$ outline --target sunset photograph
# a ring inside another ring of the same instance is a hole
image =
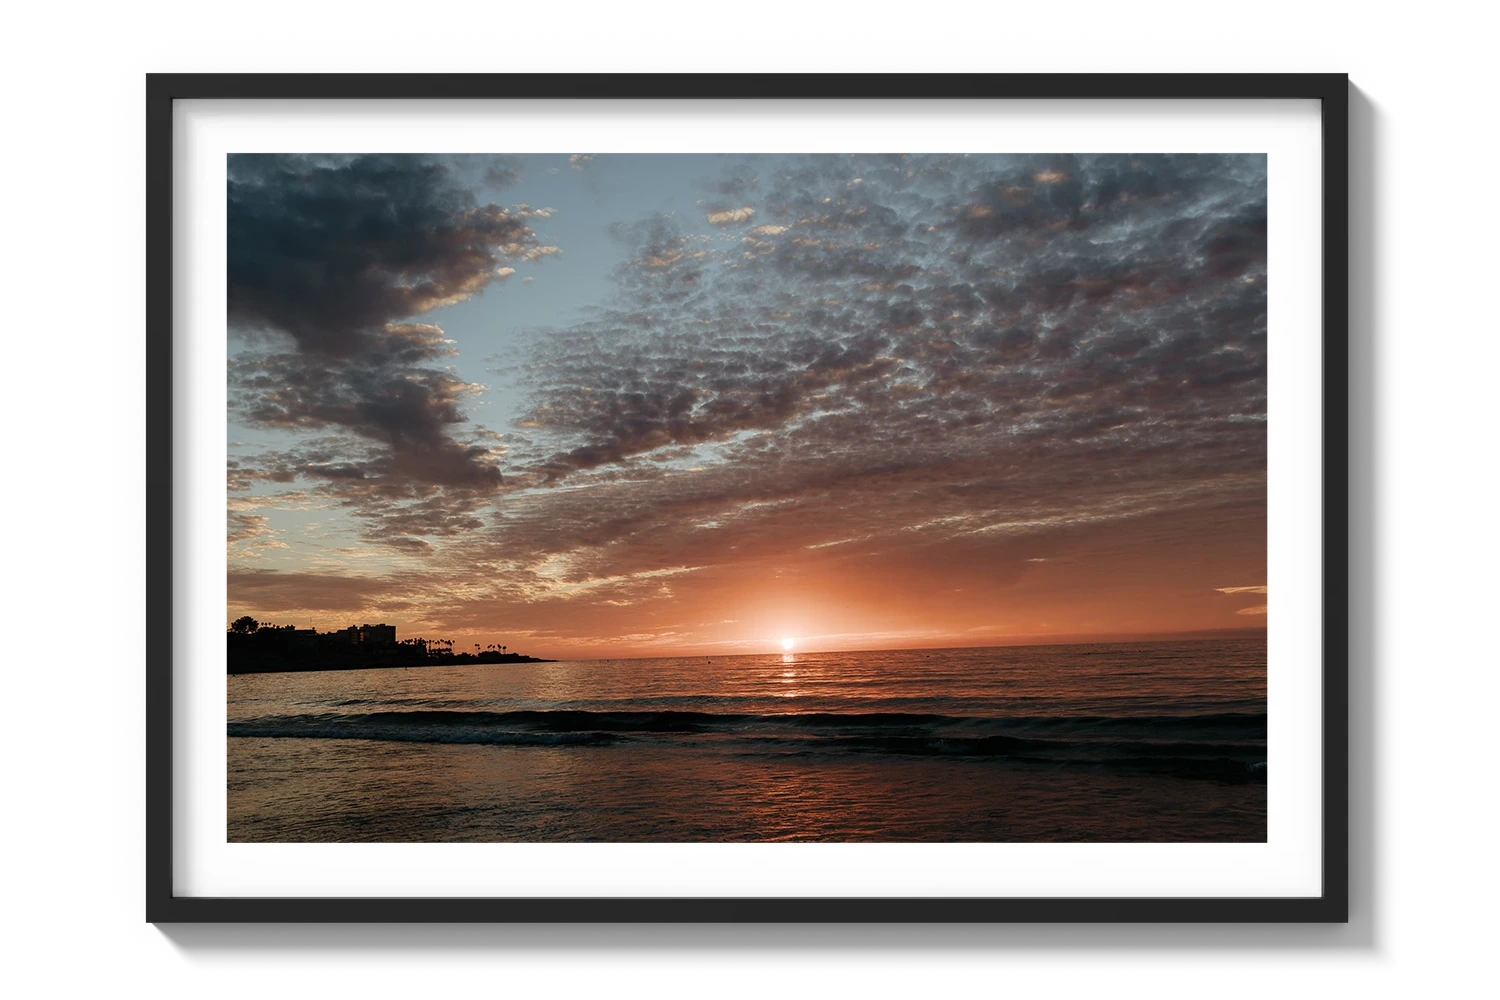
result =
[[[1260,154],[559,154],[234,154],[227,165],[227,840],[234,842],[746,842],[1265,842],[1267,838],[1267,156]]]

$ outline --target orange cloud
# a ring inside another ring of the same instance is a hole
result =
[[[742,222],[751,218],[756,214],[754,209],[750,207],[742,207],[707,213],[706,218],[709,223],[716,225],[724,225],[737,222]]]

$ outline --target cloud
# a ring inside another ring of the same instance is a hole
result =
[[[724,173],[701,182],[703,187],[718,199],[727,199],[734,204],[741,204],[756,194],[760,187],[760,177],[754,165],[755,157],[751,157],[748,161],[728,168]]]
[[[457,486],[497,486],[501,478],[486,447],[462,443],[451,435],[450,428],[466,422],[461,403],[480,389],[445,370],[403,362],[406,356],[423,356],[429,348],[423,337],[407,331],[394,333],[386,354],[374,353],[362,359],[330,359],[293,352],[278,353],[244,352],[230,363],[231,406],[237,418],[252,426],[297,431],[345,430],[386,447],[361,466],[365,475],[393,475],[427,484]]]
[[[609,227],[610,236],[632,248],[632,256],[616,275],[624,289],[629,290],[649,279],[657,296],[680,297],[696,281],[701,269],[701,262],[708,257],[707,251],[692,248],[692,236],[683,233],[676,219],[670,215],[657,215],[629,223],[616,222]]]
[[[272,331],[290,336],[300,350],[330,357],[353,357],[384,341],[390,325],[482,292],[502,262],[502,247],[527,246],[535,241],[527,224],[496,205],[480,205],[441,162],[418,156],[362,156],[350,158],[240,154],[230,157],[227,208],[228,236],[228,302],[230,323],[240,329]]]
[[[1222,452],[1227,468],[1252,470],[1264,466],[1264,285],[1236,280],[1264,265],[1250,257],[1231,275],[1205,263],[1224,235],[1263,206],[1264,158],[997,158],[988,163],[956,158],[874,158],[858,162],[812,157],[760,187],[775,220],[752,230],[766,245],[745,255],[701,248],[667,216],[614,228],[636,250],[620,275],[622,300],[599,320],[551,335],[537,359],[537,404],[530,425],[579,443],[548,457],[549,474],[614,464],[661,449],[724,442],[747,431],[798,428],[832,452],[866,455],[888,426],[943,459],[959,453],[1088,454],[1102,448],[1143,461],[1205,462],[1203,447]],[[964,204],[1006,199],[1030,206],[1003,227],[968,225]],[[841,439],[845,429],[857,426],[869,445]],[[850,171],[863,181],[850,190]]]
[[[1267,614],[1269,608],[1265,605],[1242,608],[1236,612],[1237,615],[1252,616],[1262,616]]]
[[[229,523],[228,539],[231,543],[248,541],[264,537],[270,533],[269,520],[266,516],[239,512],[231,512],[228,519]]]
[[[494,501],[505,448],[492,434],[476,428],[437,448],[387,448],[361,438],[335,434],[231,459],[228,470],[230,491],[246,491],[260,484],[301,484],[294,492],[265,497],[230,497],[231,512],[251,510],[261,506],[285,507],[288,503],[346,510],[367,540],[410,555],[431,555],[433,538],[451,539],[484,526],[479,513]],[[474,475],[474,468],[493,469],[495,473]],[[285,374],[291,380],[297,375],[295,364]],[[230,531],[245,530],[233,520]]]
[[[524,162],[520,157],[506,156],[491,156],[482,173],[482,181],[486,186],[497,189],[502,189],[519,183],[524,173]]]
[[[277,537],[277,532],[271,527],[269,516],[242,511],[231,511],[228,516],[228,531],[227,536],[228,548],[232,558],[248,558],[258,556],[272,549],[288,549],[288,545]]]
[[[753,217],[756,213],[754,208],[749,206],[712,211],[706,214],[706,220],[711,224],[721,226],[745,221]]]
[[[1258,586],[1240,586],[1216,588],[1219,592],[1227,595],[1248,593],[1255,594],[1266,594],[1268,591],[1265,585]]]
[[[264,613],[289,613],[313,609],[323,611],[395,610],[408,605],[400,585],[385,579],[323,573],[305,573],[231,567],[228,573],[229,608],[252,608]]]
[[[239,419],[252,426],[305,431],[346,431],[385,448],[359,468],[363,476],[392,476],[437,486],[496,487],[501,479],[487,449],[456,441],[451,430],[467,421],[461,403],[479,388],[459,379],[441,363],[455,351],[436,325],[411,321],[414,316],[462,301],[516,272],[502,261],[557,249],[539,246],[527,222],[497,205],[480,205],[445,162],[420,156],[337,157],[237,155],[230,158],[228,191],[229,323],[252,346],[230,360],[231,403]],[[490,161],[487,183],[505,179],[489,176],[510,161]]]
[[[591,154],[571,154],[569,157],[569,165],[575,170],[584,170],[596,157]]]

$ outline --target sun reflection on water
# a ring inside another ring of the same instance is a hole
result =
[[[782,685],[788,686],[777,692],[779,697],[790,698],[798,696],[799,692],[797,687],[798,673],[797,669],[786,669],[780,672],[780,681]],[[787,667],[796,663],[795,654],[787,653],[782,655],[782,664]]]

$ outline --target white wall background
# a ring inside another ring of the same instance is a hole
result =
[[[1483,991],[1496,885],[1491,827],[1497,666],[1490,620],[1496,559],[1494,465],[1496,229],[1491,14],[1478,4],[1142,3],[829,5],[801,2],[531,5],[260,0],[253,4],[22,5],[7,11],[0,230],[5,311],[0,551],[4,553],[3,818],[5,979],[20,996],[142,992],[170,996],[537,994],[566,996],[995,994],[1077,996],[1439,995]],[[147,71],[1348,71],[1353,78],[1353,668],[1354,919],[1348,927],[494,928],[151,927],[143,922],[143,74]],[[125,655],[84,656],[91,640],[107,640]]]

